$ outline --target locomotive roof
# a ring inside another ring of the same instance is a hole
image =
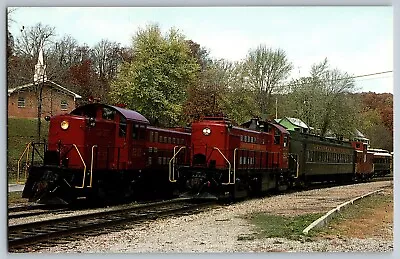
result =
[[[273,125],[275,127],[281,132],[285,134],[290,134],[288,130],[284,127],[280,125],[275,123],[271,123],[271,125]]]
[[[146,124],[150,124],[148,120],[142,115],[139,113],[135,111],[126,109],[120,107],[104,104],[96,103],[92,103],[90,104],[84,105],[79,107],[72,111],[71,110],[71,114],[73,114],[77,112],[75,111],[82,110],[90,110],[92,106],[93,107],[106,107],[108,108],[116,111],[126,118],[128,120],[139,122]]]
[[[149,122],[144,116],[137,112],[132,110],[126,109],[120,107],[112,106],[111,105],[108,107],[112,107],[113,108],[122,114],[126,119],[135,121],[140,122],[147,124],[151,124]],[[107,106],[108,106],[108,105],[104,105]]]
[[[161,132],[174,133],[178,133],[184,135],[191,135],[190,133],[186,132],[179,131],[172,129],[159,128],[154,126],[148,126],[147,129],[151,130],[155,130]]]

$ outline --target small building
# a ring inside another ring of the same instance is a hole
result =
[[[39,52],[38,62],[35,66],[35,72],[32,84],[31,83],[16,87],[8,90],[8,117],[25,118],[38,118],[38,108],[39,100],[42,99],[41,117],[50,116],[63,113],[68,113],[76,108],[76,100],[81,98],[81,96],[50,80],[48,80],[45,71],[46,65],[45,67],[43,60],[43,52],[41,48]]]
[[[285,117],[281,119],[275,119],[276,122],[283,126],[290,131],[298,131],[304,133],[309,133],[312,128],[310,127],[301,120],[296,118]]]
[[[81,96],[69,90],[50,80],[46,80],[38,84],[32,83],[17,87],[12,89],[8,89],[8,117],[25,118],[38,118],[38,103],[39,99],[38,97],[41,86],[42,88],[42,102],[41,117],[50,116],[63,113],[68,113],[76,108],[76,100],[81,98]]]

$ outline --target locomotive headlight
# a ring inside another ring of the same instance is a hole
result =
[[[61,122],[61,125],[60,125],[63,130],[67,130],[69,126],[69,122],[64,120],[64,121]]]
[[[211,131],[211,129],[209,128],[204,128],[203,130],[203,134],[206,136],[210,135]]]

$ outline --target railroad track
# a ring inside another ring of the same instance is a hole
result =
[[[141,205],[137,206],[109,211],[98,212],[89,214],[61,218],[36,222],[17,225],[9,226],[8,231],[8,236],[9,252],[12,252],[26,249],[26,245],[41,242],[53,242],[58,241],[62,238],[67,238],[77,234],[87,233],[93,230],[99,230],[110,227],[120,225],[127,222],[134,223],[139,221],[155,219],[162,216],[193,213],[200,208],[209,207],[212,203],[193,203],[188,199],[176,199],[167,201]]]
[[[64,206],[56,205],[48,205],[34,204],[30,204],[32,205],[27,205],[11,207],[8,208],[8,219],[21,218],[35,216],[46,214],[59,213],[61,212],[72,211],[71,209]]]

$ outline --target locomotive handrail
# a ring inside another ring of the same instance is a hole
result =
[[[29,157],[29,149],[31,146],[32,142],[29,142],[20,157],[17,164],[17,179],[16,183],[19,184],[19,179],[20,181],[19,177],[20,169],[20,162],[25,153],[27,154],[26,159],[25,166],[26,164],[25,173],[25,180],[26,178],[27,168]]]
[[[171,162],[174,160],[176,156],[181,150],[187,148],[184,146],[180,147],[178,151],[175,153],[177,147],[178,147],[180,146],[175,146],[174,149],[174,154],[172,158],[170,159],[169,164],[169,181],[175,183],[173,182],[177,182],[176,181],[173,176],[174,176],[174,168],[171,168],[171,164],[173,165],[175,164]]]
[[[293,154],[289,154],[293,159],[296,163],[296,176],[293,178],[297,179],[299,175],[299,161],[298,163],[297,159],[294,158]],[[296,158],[298,156],[296,153]]]
[[[94,148],[95,148],[99,147],[97,145],[93,145],[92,147],[91,160],[90,176],[90,184],[91,185],[87,186],[91,188],[92,187],[92,183],[93,169]]]
[[[75,149],[76,149],[78,154],[81,159],[84,166],[83,179],[82,186],[75,186],[75,188],[84,188],[85,183],[86,171],[86,165],[79,150],[75,144],[72,144]]]
[[[240,148],[235,148],[234,151],[233,167],[233,184],[235,184],[235,180],[236,166],[236,156],[237,152],[239,149]]]
[[[218,151],[222,156],[228,164],[229,165],[228,170],[228,183],[222,183],[222,185],[226,185],[233,184],[235,183],[231,183],[231,164],[224,154],[221,152],[219,148],[215,147],[213,147],[213,149]]]

